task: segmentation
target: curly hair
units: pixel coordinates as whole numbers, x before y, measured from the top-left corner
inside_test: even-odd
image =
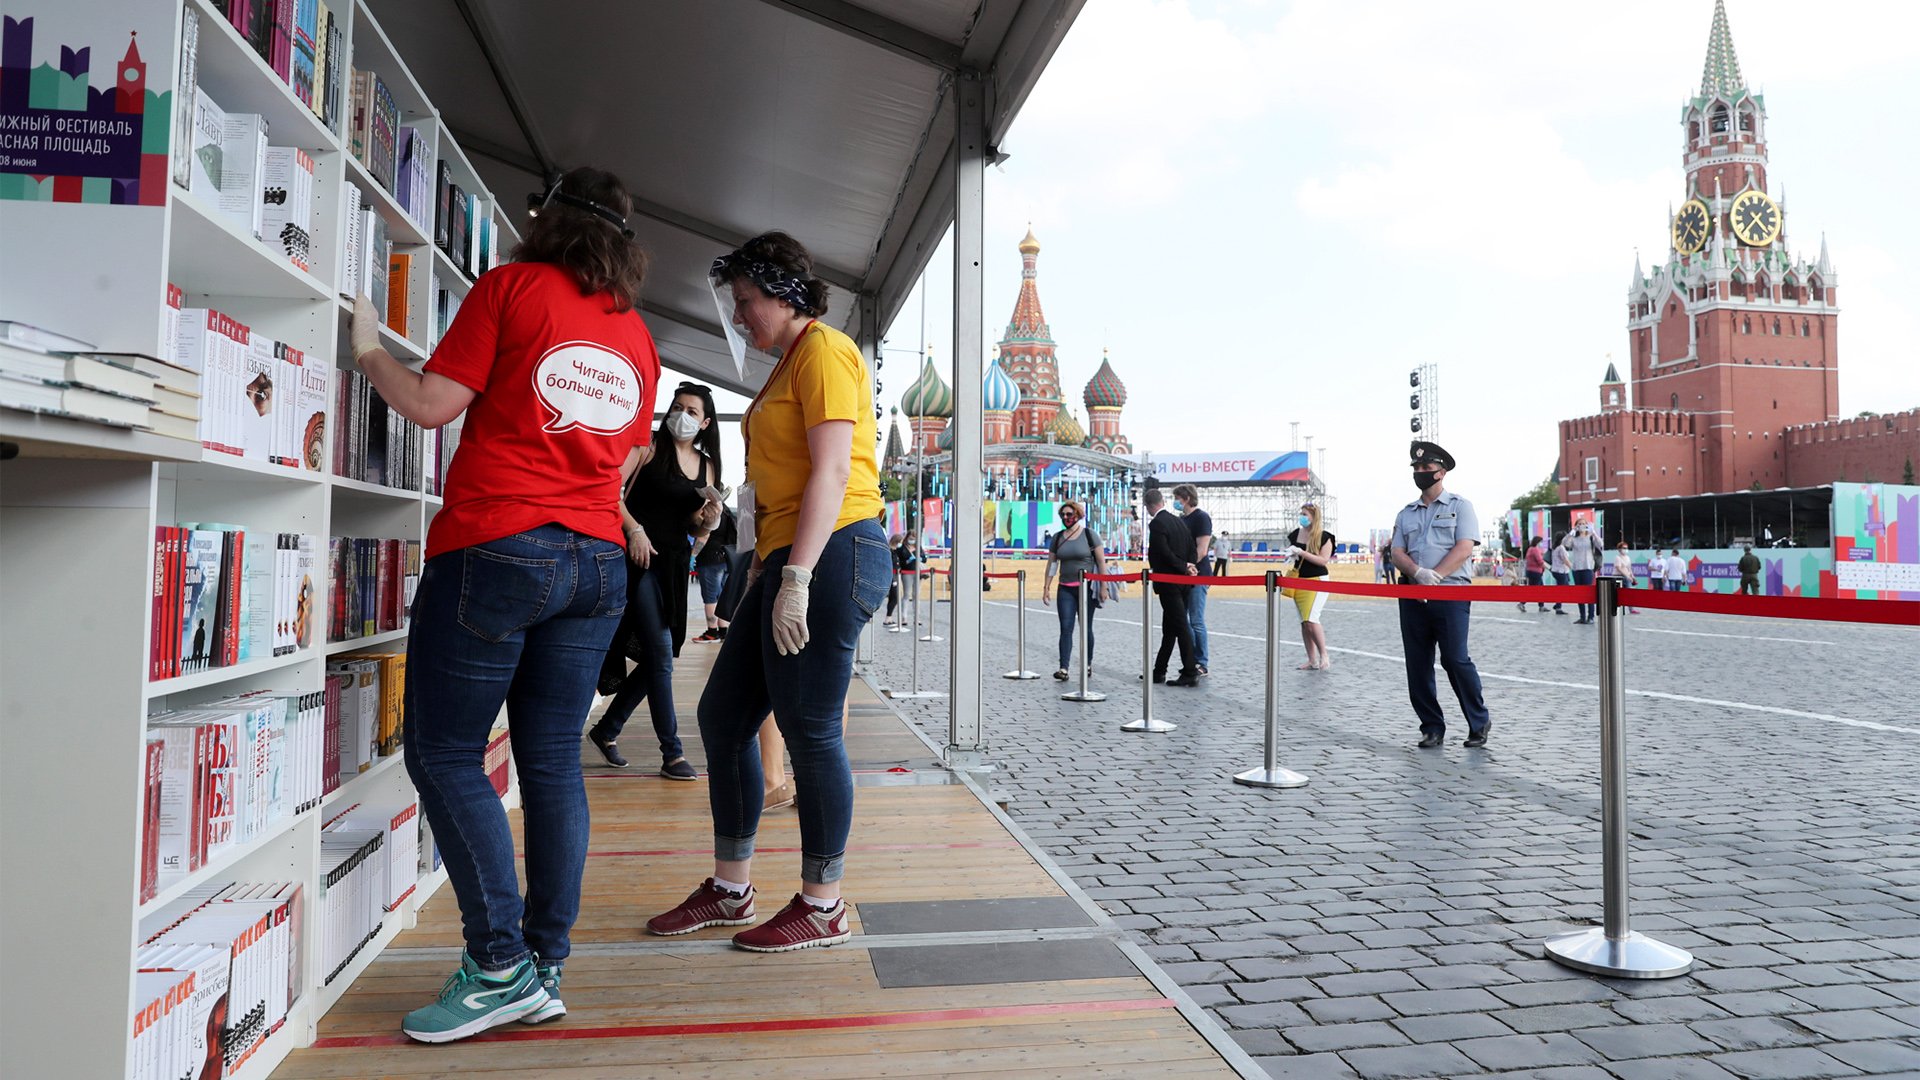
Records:
[[[577,281],[583,296],[606,292],[616,312],[630,311],[638,305],[648,263],[647,253],[618,226],[590,210],[556,200],[544,205],[531,217],[526,235],[510,254],[514,261],[551,263],[566,268]],[[605,207],[624,218],[632,213],[632,200],[623,183],[611,172],[584,166],[567,171],[558,182],[558,192]]]
[[[788,233],[771,230],[748,240],[723,261],[725,265],[718,273],[721,284],[729,284],[737,278],[743,278],[770,295],[764,284],[758,281],[744,268],[756,264],[768,266],[782,275],[800,282],[804,289],[804,303],[789,301],[802,314],[816,318],[825,314],[828,307],[828,284],[813,275],[813,259],[805,247]]]

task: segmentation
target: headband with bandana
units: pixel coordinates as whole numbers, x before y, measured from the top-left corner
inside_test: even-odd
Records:
[[[736,254],[731,254],[715,259],[710,269],[710,278],[717,280],[736,275],[744,276],[769,295],[804,313],[811,303],[806,281],[788,274],[772,264]]]

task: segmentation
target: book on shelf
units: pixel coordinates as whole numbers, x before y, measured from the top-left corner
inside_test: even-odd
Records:
[[[326,88],[324,124],[336,137],[340,134],[343,120],[350,112],[347,85],[349,67],[345,52],[346,21],[337,13],[329,11],[328,16],[324,60],[326,72]]]
[[[155,527],[149,678],[155,681],[263,657],[287,655],[312,644],[317,586],[317,539],[311,535],[250,531],[238,526],[214,521]]]
[[[262,229],[269,246],[302,271],[311,270],[315,209],[314,186],[314,163],[305,151],[297,148],[269,146],[266,153],[263,172],[262,205]]]
[[[360,256],[364,270],[362,294],[370,299],[381,321],[386,322],[389,299],[388,279],[391,244],[386,220],[377,210],[370,208],[364,210],[361,230],[363,249]]]
[[[183,10],[178,78],[174,92],[174,121],[171,144],[171,180],[178,186],[187,187],[191,184],[193,168],[195,98],[197,90],[197,54],[199,27],[199,13],[191,4]]]
[[[411,492],[420,490],[419,450],[422,430],[386,405],[363,372],[346,370],[339,372],[333,426],[335,431],[334,468],[336,476]]]
[[[208,208],[218,209],[224,172],[224,150],[227,126],[227,116],[223,108],[204,91],[197,91],[192,98],[193,111],[190,174],[186,186],[190,193],[202,200]]]
[[[375,661],[348,655],[329,660],[326,671],[329,679],[339,681],[338,732],[335,773],[343,781],[367,770],[378,756],[379,708],[379,664]]]
[[[282,83],[291,86],[293,81],[292,60],[295,16],[295,0],[255,0],[271,5],[270,18],[268,61],[270,66]]]
[[[261,114],[228,112],[222,141],[219,197],[216,208],[239,228],[258,239],[264,239],[263,226],[262,182],[269,143],[268,123]]]
[[[326,986],[339,977],[380,930],[385,914],[380,898],[385,891],[383,876],[386,863],[380,856],[386,839],[381,829],[325,828],[321,834],[319,921],[321,983]]]
[[[206,1002],[189,1013],[204,1027],[206,1042],[196,1043],[208,1064],[188,1074],[165,1073],[165,1080],[174,1080],[181,1075],[215,1078],[237,1074],[270,1035],[283,1025],[297,996],[304,917],[300,884],[292,882],[240,883],[228,881],[197,889],[142,920],[135,969],[167,970],[170,964],[193,973],[196,988],[204,977]],[[219,968],[225,967],[226,985],[217,991]]]
[[[325,465],[325,445],[329,391],[332,368],[321,358],[309,358],[300,369],[296,391],[294,422],[297,438],[295,446],[298,466],[313,472],[322,471]]]
[[[444,157],[435,163],[433,226],[433,243],[444,251],[450,250],[451,245],[449,229],[451,208],[452,183],[450,164]]]
[[[270,62],[272,35],[272,0],[224,0],[224,10],[230,22],[262,60]]]
[[[418,802],[411,799],[399,804],[356,804],[328,822],[328,830],[382,833],[381,855],[384,865],[375,878],[382,884],[376,899],[384,911],[395,911],[416,888],[419,872]]]
[[[432,153],[426,132],[417,126],[403,125],[398,129],[395,197],[410,219],[423,230],[430,231],[433,223],[433,205],[434,193]]]
[[[165,288],[161,310],[161,332],[159,357],[171,363],[177,351],[179,337],[181,312],[184,307],[184,290],[169,281]],[[197,393],[198,380],[196,378],[193,391]]]
[[[316,65],[319,52],[319,5],[317,0],[294,0],[289,82],[296,98],[311,109],[314,101]]]
[[[150,734],[145,741],[140,848],[140,880],[138,902],[144,904],[157,894],[159,879],[159,822],[165,763],[165,741]]]
[[[313,66],[310,98],[307,103],[315,116],[326,126],[329,112],[328,104],[331,56],[332,11],[323,0],[314,0]]]
[[[364,273],[361,266],[362,248],[361,232],[363,223],[364,196],[357,185],[347,184],[344,188],[338,240],[340,250],[338,293],[350,302],[359,296],[364,286]]]
[[[0,408],[59,416],[121,428],[144,428],[148,426],[150,406],[130,399],[77,387],[20,378],[0,372]]]
[[[172,1080],[191,1067],[188,1061],[190,1036],[186,1029],[189,1020],[192,977],[187,973],[138,971],[134,979],[134,1004],[131,1051],[132,1073],[135,1080]]]
[[[17,321],[0,319],[0,344],[42,353],[67,353],[93,351],[92,343],[56,331]]]
[[[410,304],[410,284],[413,255],[393,250],[389,255],[386,275],[387,291],[385,322],[389,329],[402,338],[410,338],[412,333],[412,322]]]
[[[14,349],[0,349],[0,374],[22,380],[30,379],[61,386],[75,387],[113,395],[150,405],[155,403],[156,379],[128,364],[124,364],[111,354],[81,353],[68,355],[46,354]]]
[[[181,1051],[184,1060],[173,1071],[136,1073],[134,1080],[221,1080],[220,1037],[228,1015],[228,996],[231,973],[230,950],[204,945],[158,943],[143,946],[135,958],[137,971],[175,973],[187,982],[188,994]]]

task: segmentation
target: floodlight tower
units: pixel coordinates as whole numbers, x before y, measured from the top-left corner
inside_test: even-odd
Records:
[[[1429,363],[1418,366],[1409,373],[1410,392],[1408,402],[1411,411],[1410,430],[1412,437],[1417,440],[1434,440],[1438,438],[1439,400],[1439,385],[1437,364]]]

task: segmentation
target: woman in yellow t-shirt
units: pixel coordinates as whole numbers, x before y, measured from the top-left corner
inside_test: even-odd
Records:
[[[802,851],[801,893],[770,920],[732,937],[739,948],[769,952],[832,945],[851,936],[840,886],[852,814],[852,775],[841,733],[856,638],[886,595],[893,561],[877,517],[882,508],[875,454],[876,431],[871,370],[852,339],[816,319],[825,313],[827,285],[812,274],[812,258],[793,237],[775,231],[755,238],[713,264],[713,282],[731,292],[733,326],[756,348],[781,357],[744,417],[748,482],[741,494],[742,534],[749,513],[755,542],[749,581],[698,707],[699,724],[708,759],[710,800],[715,823],[715,871],[683,903],[646,924],[652,933],[674,935],[717,925],[746,926],[756,919],[750,868],[764,795],[756,732],[769,713],[787,742],[795,776]]]

